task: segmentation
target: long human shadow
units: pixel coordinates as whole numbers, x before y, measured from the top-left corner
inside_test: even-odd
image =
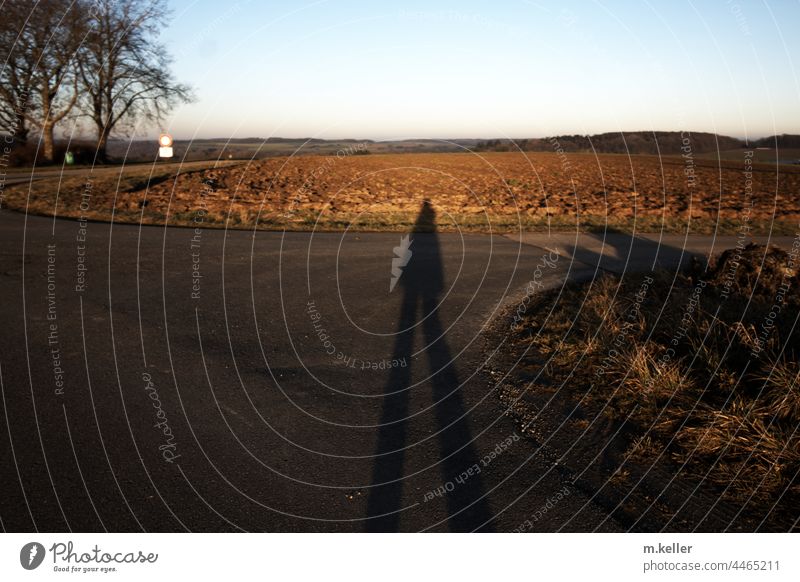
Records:
[[[411,237],[411,257],[397,284],[404,290],[392,360],[408,361],[408,367],[393,367],[386,386],[367,511],[367,531],[381,532],[398,531],[400,526],[405,458],[405,450],[408,445],[408,422],[414,330],[421,325],[430,371],[440,458],[441,483],[431,487],[453,483],[452,490],[445,493],[450,529],[456,531],[488,530],[491,517],[490,509],[484,496],[485,490],[479,474],[469,476],[460,483],[454,480],[479,462],[465,414],[465,409],[459,390],[460,383],[443,330],[437,307],[445,283],[435,219],[435,211],[429,202],[425,201],[414,225]]]

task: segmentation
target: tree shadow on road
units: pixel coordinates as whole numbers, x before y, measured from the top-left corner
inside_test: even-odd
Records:
[[[408,424],[414,330],[421,327],[431,376],[429,382],[420,384],[415,390],[431,385],[437,428],[441,482],[431,488],[453,482],[453,490],[445,492],[450,530],[457,531],[487,530],[491,515],[480,475],[475,474],[459,483],[454,480],[479,462],[475,449],[459,388],[460,383],[443,330],[438,310],[439,297],[444,287],[444,276],[435,219],[435,211],[429,202],[425,201],[413,228],[411,238],[411,257],[397,284],[404,289],[392,360],[408,360],[409,366],[392,368],[385,390],[371,490],[367,511],[367,531],[398,531],[403,510],[403,484],[406,447],[415,443],[408,443]],[[427,442],[418,446],[435,446]]]
[[[566,256],[591,267],[598,267],[603,270],[619,273],[649,272],[658,269],[664,269],[673,273],[682,267],[686,267],[695,259],[707,259],[703,254],[681,247],[672,246],[661,240],[648,238],[610,228],[582,235],[578,243],[566,246]]]

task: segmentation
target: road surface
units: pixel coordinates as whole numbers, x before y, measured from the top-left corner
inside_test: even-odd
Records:
[[[43,166],[36,168],[17,168],[7,171],[0,181],[2,187],[24,184],[44,179],[59,179],[73,177],[80,177],[108,175],[119,175],[119,173],[148,171],[162,173],[168,170],[174,172],[178,170],[187,171],[194,169],[210,167],[222,167],[243,163],[237,160],[220,160],[180,162],[181,161],[167,162],[161,160],[156,163],[143,163],[139,162],[122,165],[99,165],[93,167],[80,166],[76,167],[66,166]]]
[[[617,234],[603,247],[600,236],[501,236],[412,233],[406,248],[400,234],[247,232],[84,223],[0,212],[0,283],[3,332],[0,336],[0,377],[2,381],[0,519],[6,531],[512,531],[529,522],[533,531],[619,531],[627,528],[553,460],[517,432],[484,368],[487,362],[485,330],[501,310],[519,300],[544,253],[557,252],[567,258],[543,274],[546,286],[597,275],[598,270],[648,269],[658,248],[658,263],[673,267],[689,257],[680,248],[701,252],[731,241],[669,239],[666,246]],[[420,212],[419,231],[435,222],[435,208]]]

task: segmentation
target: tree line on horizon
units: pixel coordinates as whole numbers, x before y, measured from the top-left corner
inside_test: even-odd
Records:
[[[692,153],[699,154],[750,147],[783,148],[800,148],[800,135],[784,135],[765,137],[760,139],[747,141],[732,137],[704,132],[658,131],[633,131],[631,132],[614,132],[592,135],[561,135],[552,137],[524,139],[493,139],[479,141],[475,147],[475,151],[526,151],[551,152],[560,150],[566,152],[586,152],[632,154],[670,155],[682,153],[685,143],[684,139],[688,139]]]
[[[37,135],[39,140],[35,147],[46,162],[56,162],[55,129],[67,120],[77,123],[85,120],[94,130],[95,160],[107,161],[107,146],[110,135],[136,123],[160,121],[177,104],[192,101],[191,87],[175,80],[170,70],[171,58],[157,37],[167,21],[168,11],[162,0],[40,0],[34,3],[27,0],[6,0],[0,7],[0,44],[6,53],[4,63],[0,63],[0,130],[14,149],[23,150],[30,147],[31,136]]]

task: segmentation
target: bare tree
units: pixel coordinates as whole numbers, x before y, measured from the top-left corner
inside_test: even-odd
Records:
[[[82,88],[86,98],[85,109],[97,128],[97,157],[105,161],[108,138],[119,123],[127,119],[158,121],[177,104],[191,101],[191,91],[189,87],[174,80],[169,68],[171,60],[162,43],[158,42],[158,35],[169,13],[162,0],[94,0],[89,19],[90,30],[83,46],[80,70]]]
[[[76,103],[79,95],[78,84],[77,52],[85,35],[85,18],[84,5],[74,0],[39,0],[32,8],[26,31],[30,38],[30,43],[34,65],[34,85],[39,101],[36,116],[30,118],[41,130],[43,146],[43,157],[51,163],[54,159],[54,130],[56,125],[69,114]]]
[[[7,52],[0,57],[4,57],[0,70],[0,130],[12,136],[15,143],[22,145],[26,144],[29,131],[28,117],[34,106],[34,61],[30,44],[30,36],[25,29],[30,15],[30,3],[23,0],[6,0],[0,9],[0,46]]]

